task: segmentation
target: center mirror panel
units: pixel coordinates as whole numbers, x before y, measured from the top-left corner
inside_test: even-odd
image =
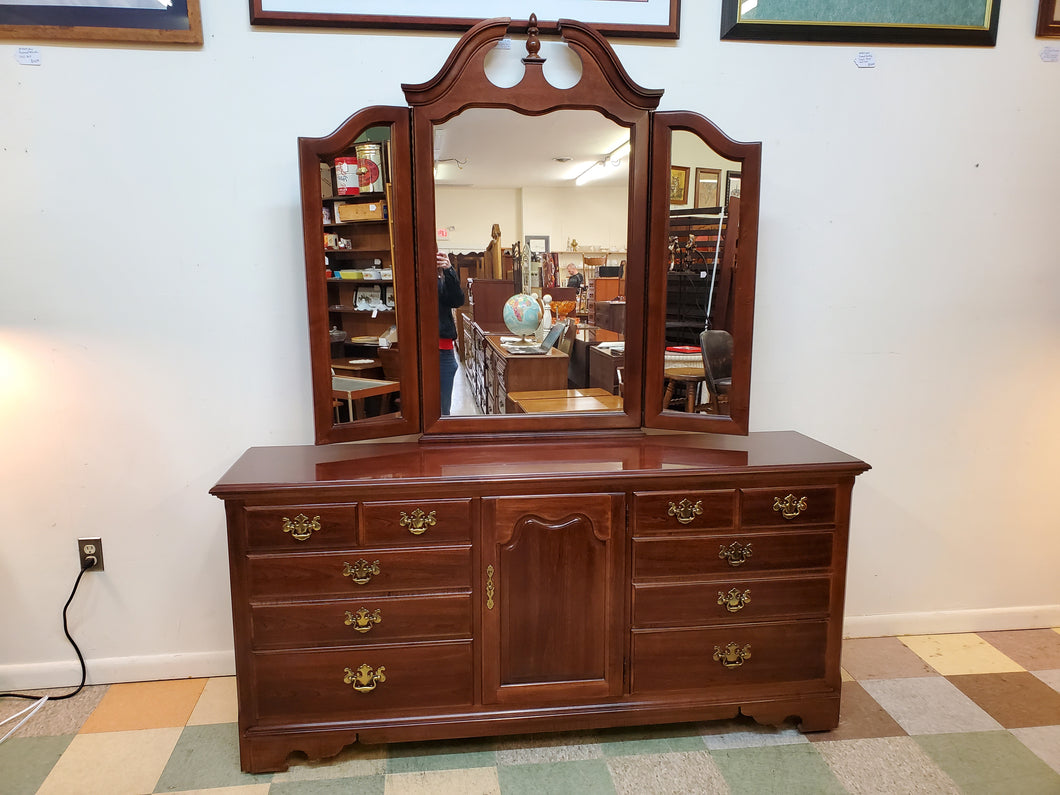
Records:
[[[558,110],[543,116],[528,116],[503,108],[470,108],[432,127],[436,243],[439,251],[448,256],[467,300],[453,312],[457,368],[449,412],[443,394],[442,413],[454,416],[593,414],[624,411],[626,278],[629,193],[630,130],[592,110]],[[449,307],[442,303],[442,327]]]

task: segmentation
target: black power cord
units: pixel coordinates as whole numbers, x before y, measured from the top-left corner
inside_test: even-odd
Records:
[[[87,670],[84,658],[79,648],[70,633],[68,625],[67,611],[72,602],[84,573],[97,563],[94,557],[87,557],[76,579],[69,597],[63,609],[63,627],[66,637],[73,648],[79,660],[81,671],[81,680],[76,689],[69,693],[57,696],[49,696],[48,700],[62,700],[72,698],[83,690],[87,676]],[[0,698],[14,698],[32,700],[39,700],[43,696],[19,693],[0,693]]]

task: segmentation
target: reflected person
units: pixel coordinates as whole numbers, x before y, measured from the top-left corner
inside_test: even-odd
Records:
[[[581,288],[584,283],[584,278],[577,270],[577,266],[574,262],[567,265],[568,278],[566,286],[568,287]]]
[[[465,297],[460,285],[458,276],[446,253],[439,251],[436,255],[436,262],[438,274],[439,328],[439,358],[441,412],[443,416],[450,414],[454,381],[458,366],[455,354],[454,343],[457,333],[453,310],[464,305]]]

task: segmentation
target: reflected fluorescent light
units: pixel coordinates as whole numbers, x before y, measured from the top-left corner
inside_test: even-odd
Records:
[[[580,186],[605,176],[608,165],[616,168],[622,165],[623,159],[629,156],[631,149],[630,141],[626,141],[602,159],[595,162],[591,165],[575,179],[575,185]]]

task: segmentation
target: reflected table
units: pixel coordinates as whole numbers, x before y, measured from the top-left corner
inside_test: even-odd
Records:
[[[584,389],[525,391],[508,393],[508,398],[519,413],[555,413],[597,411],[622,411],[623,403],[621,396],[613,395],[601,388]]]
[[[350,412],[349,416],[354,419],[365,419],[364,402],[365,398],[396,393],[400,391],[400,382],[394,381],[355,377],[333,376],[332,381],[333,399],[347,401]]]

